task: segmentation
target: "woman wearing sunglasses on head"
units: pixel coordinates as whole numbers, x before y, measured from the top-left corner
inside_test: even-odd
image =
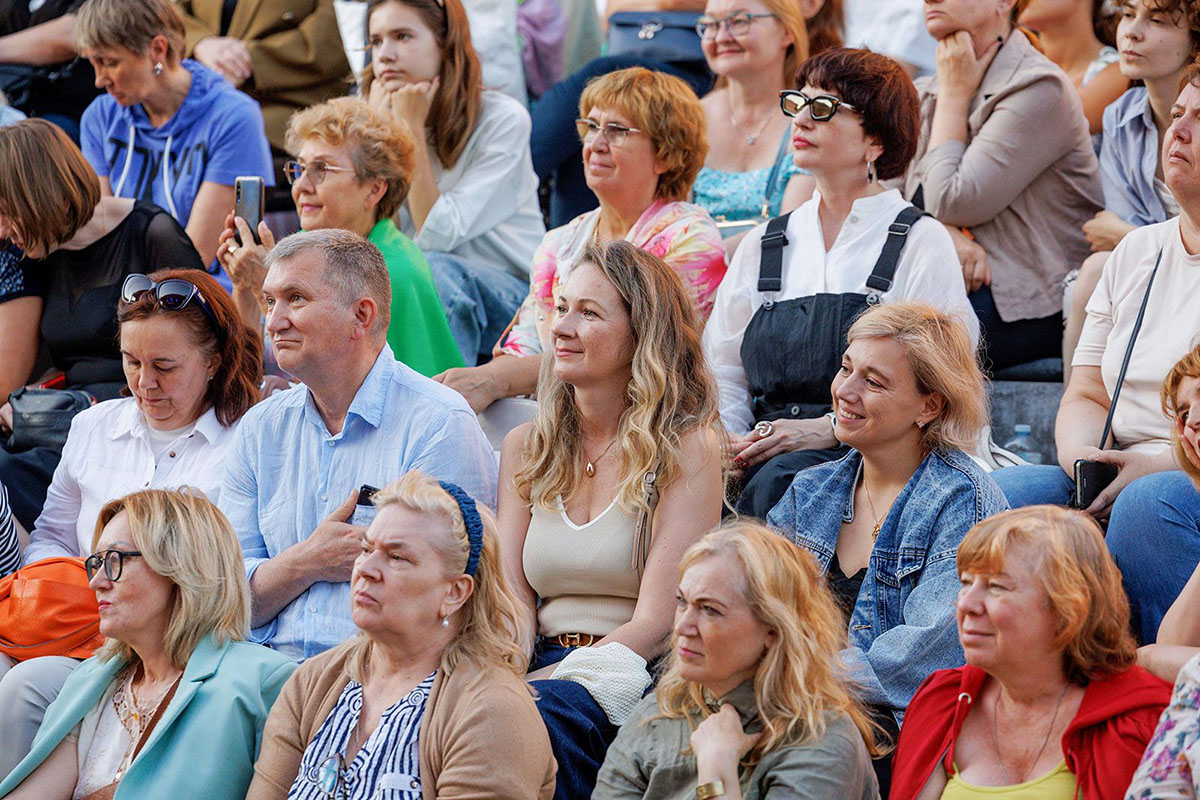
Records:
[[[833,49],[807,60],[798,70],[797,89],[781,93],[782,112],[792,118],[791,135],[796,165],[812,172],[817,186],[814,196],[795,211],[745,236],[716,295],[713,313],[704,332],[705,351],[719,383],[722,421],[729,435],[735,470],[748,476],[738,509],[761,518],[779,500],[797,470],[840,456],[830,416],[829,386],[840,366],[850,324],[868,305],[901,300],[921,300],[962,319],[975,342],[978,328],[955,269],[951,239],[935,221],[923,218],[893,189],[885,189],[879,181],[901,176],[915,148],[919,113],[912,83],[898,62],[865,50]]]
[[[16,800],[125,800],[178,797],[193,800],[225,800],[242,797],[248,787],[268,711],[296,665],[271,649],[244,642],[250,619],[250,595],[236,535],[222,513],[198,492],[185,489],[164,491],[151,489],[114,500],[100,510],[85,566],[100,609],[100,632],[108,638],[102,649],[76,669],[47,713],[35,746],[0,783],[0,797]]]
[[[78,148],[56,125],[32,118],[0,129],[0,238],[18,249],[19,258],[4,261],[0,271],[0,442],[14,426],[12,407],[5,404],[10,393],[32,379],[47,381],[56,388],[79,389],[102,401],[116,396],[124,385],[114,312],[126,275],[170,268],[202,268],[202,263],[183,229],[165,211],[139,201],[102,196],[98,179]],[[62,444],[37,440],[20,453],[9,443],[0,448],[0,481],[7,486],[16,518],[28,531],[39,514]],[[48,349],[52,372],[37,378],[32,374],[41,343]]]
[[[76,415],[42,511],[33,526],[23,562],[27,563],[50,557],[85,555],[90,549],[97,513],[111,500],[144,488],[195,487],[214,502],[218,499],[225,450],[242,415],[258,400],[262,353],[260,341],[239,319],[228,295],[211,276],[199,270],[168,270],[147,276],[138,274],[127,277],[118,306],[119,342],[129,396],[96,405]],[[47,656],[14,663],[0,654],[0,731],[0,774],[8,771],[25,754],[40,723],[42,712],[76,662],[64,656]]]

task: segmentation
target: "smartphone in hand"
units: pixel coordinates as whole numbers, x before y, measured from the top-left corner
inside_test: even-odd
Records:
[[[1110,463],[1084,459],[1079,459],[1074,462],[1074,470],[1075,486],[1072,502],[1073,507],[1079,509],[1086,509],[1091,505],[1103,490],[1115,480],[1119,470],[1118,466]]]
[[[263,178],[258,176],[240,176],[235,179],[234,189],[235,193],[234,215],[244,219],[250,228],[255,244],[261,244],[257,229],[259,222],[263,221],[265,198],[265,186]],[[243,244],[240,237],[240,233],[235,233],[235,238],[239,246]]]

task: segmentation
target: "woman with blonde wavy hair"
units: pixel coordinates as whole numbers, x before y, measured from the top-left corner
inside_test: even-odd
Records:
[[[682,800],[693,797],[756,798],[779,795],[870,800],[880,795],[871,763],[875,728],[838,671],[838,652],[847,642],[841,616],[814,560],[761,523],[737,519],[704,536],[687,550],[680,565],[670,663],[655,692],[641,701],[609,750],[592,797],[598,800]]]
[[[607,744],[650,682],[647,665],[662,654],[670,630],[675,570],[685,548],[719,521],[723,491],[715,386],[703,360],[696,313],[677,275],[664,261],[628,242],[589,247],[553,299],[552,345],[540,371],[538,412],[533,421],[510,432],[502,447],[498,506],[506,573],[522,601],[522,611],[537,631],[531,674],[559,765],[559,797],[588,797]]]
[[[896,752],[891,799],[1034,797],[1050,800],[1121,800],[1171,694],[1168,684],[1135,664],[1136,646],[1131,633],[1130,605],[1122,588],[1121,574],[1107,550],[1100,527],[1089,515],[1043,504],[1005,512],[975,525],[963,540],[956,557],[960,585],[956,609],[957,629],[967,665],[936,672],[926,680],[908,708]]]
[[[268,712],[295,664],[272,650],[244,642],[250,619],[250,595],[236,534],[222,513],[198,491],[186,489],[142,491],[106,504],[95,525],[94,551],[84,563],[99,605],[100,632],[109,638],[104,646],[74,671],[47,712],[31,751],[0,784],[0,797],[108,800],[171,796],[217,800],[242,796],[252,777],[254,760]]]
[[[400,788],[406,797],[492,797],[504,800],[549,800],[553,792],[555,767],[546,733],[523,678],[528,658],[518,643],[525,638],[525,620],[501,570],[495,516],[455,485],[412,470],[372,496],[378,513],[362,537],[362,549],[351,576],[352,617],[361,634],[303,664],[284,688],[268,720],[247,800],[338,798],[366,800]]]

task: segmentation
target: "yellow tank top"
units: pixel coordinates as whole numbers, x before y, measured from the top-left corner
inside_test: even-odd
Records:
[[[986,787],[976,786],[963,781],[957,771],[949,780],[942,794],[942,800],[974,800],[1003,798],[1003,800],[1075,800],[1077,793],[1076,779],[1069,770],[1064,760],[1050,772],[1038,778],[1019,784],[1001,787]]]

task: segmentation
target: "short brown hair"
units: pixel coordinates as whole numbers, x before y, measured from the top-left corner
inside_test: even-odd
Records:
[[[1128,670],[1136,660],[1136,646],[1130,630],[1130,608],[1119,570],[1106,548],[1102,531],[1093,518],[1077,511],[1041,504],[1008,511],[983,520],[968,531],[957,552],[958,571],[992,575],[1003,569],[1006,557],[1014,543],[1024,544],[1039,557],[1034,572],[1046,595],[1046,601],[1058,622],[1055,645],[1063,650],[1065,677],[1078,684]]]
[[[259,400],[262,371],[262,338],[243,322],[230,296],[213,277],[200,270],[170,269],[152,273],[147,277],[158,283],[172,278],[191,282],[199,291],[210,309],[215,320],[209,318],[198,303],[193,302],[178,310],[166,310],[156,299],[152,292],[147,292],[130,303],[119,302],[117,314],[118,323],[163,316],[181,320],[187,327],[192,344],[201,350],[206,357],[218,357],[219,365],[208,386],[204,408],[213,408],[219,422],[227,428],[235,423]]]
[[[837,93],[842,100],[856,108],[861,116],[864,133],[877,139],[884,151],[874,163],[879,180],[888,180],[902,176],[916,153],[921,113],[918,95],[909,74],[895,60],[866,49],[835,48],[811,57],[800,66],[795,77],[796,88],[802,88],[806,84]]]
[[[1200,344],[1197,344],[1172,367],[1165,380],[1161,392],[1161,404],[1163,412],[1174,421],[1179,413],[1176,398],[1180,385],[1186,377],[1200,378]],[[1200,466],[1193,463],[1184,452],[1177,427],[1173,423],[1172,430],[1172,441],[1177,461],[1195,484],[1200,489]]]
[[[406,197],[410,187],[415,158],[415,145],[405,126],[390,116],[378,112],[362,99],[353,97],[339,97],[297,112],[291,117],[286,135],[286,148],[295,157],[306,139],[317,138],[334,147],[349,146],[357,180],[364,182],[382,178],[387,182],[387,190],[375,208],[376,220],[393,217]]]
[[[58,126],[40,119],[28,119],[0,128],[0,212],[6,215],[24,238],[26,246],[40,246],[47,249],[67,242],[90,220],[101,197],[99,179],[75,143]]]
[[[80,52],[118,46],[141,56],[156,36],[163,35],[168,43],[167,58],[170,63],[179,63],[185,47],[185,30],[183,20],[173,0],[89,0],[78,10],[74,30],[75,45]]]
[[[984,377],[964,322],[925,303],[904,301],[872,306],[853,323],[847,334],[847,343],[864,338],[892,338],[904,347],[920,394],[937,394],[944,399],[945,405],[941,413],[924,427],[922,441],[928,448],[957,449],[973,452],[979,432],[988,420],[988,413]]]
[[[657,198],[675,201],[685,200],[689,194],[694,180],[707,157],[706,121],[703,110],[695,93],[688,84],[678,77],[640,67],[633,67],[612,72],[595,78],[588,83],[580,97],[579,110],[581,117],[586,117],[591,110],[598,107],[615,111],[627,117],[633,126],[645,132],[654,144],[656,159],[667,169],[659,178],[656,193]]]

